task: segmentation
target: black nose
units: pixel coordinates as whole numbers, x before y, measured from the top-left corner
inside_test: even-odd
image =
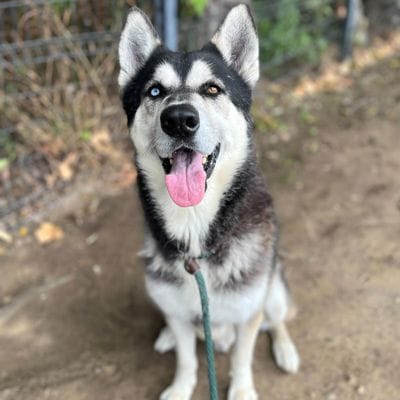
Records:
[[[175,105],[172,105],[163,110],[160,118],[161,122],[161,126],[164,132],[170,136],[178,138],[188,138],[194,135],[198,128],[200,123],[199,119],[199,115],[197,111],[194,107],[189,104],[179,104]]]

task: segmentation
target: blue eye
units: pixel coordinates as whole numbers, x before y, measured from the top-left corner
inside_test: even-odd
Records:
[[[158,86],[154,86],[150,88],[149,91],[150,96],[154,98],[158,97],[161,93],[161,91],[159,87]]]

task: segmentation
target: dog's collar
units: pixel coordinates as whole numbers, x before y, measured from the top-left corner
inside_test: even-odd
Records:
[[[212,251],[207,251],[203,253],[200,256],[196,257],[189,257],[194,259],[196,260],[207,259],[214,255],[214,252]]]
[[[179,257],[185,261],[188,260],[204,260],[209,258],[216,254],[215,253],[215,252],[211,250],[210,251],[206,251],[202,253],[198,256],[192,256],[184,252],[180,252],[179,256],[181,256]]]
[[[204,253],[197,257],[194,257],[184,256],[183,262],[184,260],[184,267],[187,272],[191,274],[194,274],[201,269],[197,261],[202,259],[206,259],[210,257],[214,254],[212,251],[208,251]]]

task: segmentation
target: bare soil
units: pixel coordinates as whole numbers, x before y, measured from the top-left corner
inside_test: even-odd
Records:
[[[256,384],[261,399],[353,399],[392,400],[400,397],[400,116],[399,59],[391,58],[353,76],[349,88],[323,92],[302,101],[314,119],[305,116],[301,130],[288,115],[286,127],[293,136],[272,145],[272,135],[257,134],[259,155],[274,196],[282,230],[281,250],[290,284],[299,309],[297,318],[289,325],[302,359],[301,370],[296,376],[288,376],[279,371],[271,359],[268,337],[263,333],[258,338],[254,366]],[[163,321],[144,293],[142,262],[136,257],[142,238],[142,215],[134,190],[126,189],[116,195],[102,198],[95,212],[87,214],[69,210],[55,221],[65,232],[64,239],[43,247],[34,241],[8,250],[0,259],[0,400],[50,399],[65,400],[155,399],[172,378],[174,369],[174,354],[159,355],[152,350],[153,343]],[[216,355],[221,398],[225,396],[228,384],[228,355]],[[198,350],[200,361],[199,382],[194,400],[207,399],[207,382],[202,343]],[[314,125],[310,133],[306,125],[311,121]]]

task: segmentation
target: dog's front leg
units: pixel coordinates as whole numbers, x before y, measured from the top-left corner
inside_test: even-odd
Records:
[[[254,348],[257,336],[263,317],[261,310],[251,319],[247,323],[241,324],[237,326],[237,337],[231,361],[231,381],[228,394],[228,400],[256,400],[258,397],[254,387],[252,372],[252,361]]]
[[[176,339],[176,370],[174,379],[172,383],[160,396],[160,400],[190,400],[197,380],[197,368],[196,345],[196,338],[194,326],[189,321],[185,321],[175,318],[167,318],[167,322]]]

